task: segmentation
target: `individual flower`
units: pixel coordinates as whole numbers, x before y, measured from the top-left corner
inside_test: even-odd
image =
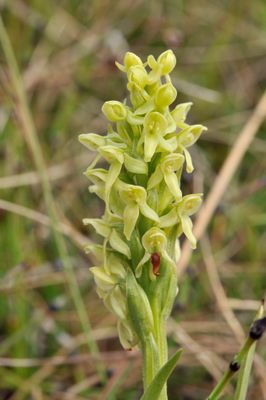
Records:
[[[178,202],[174,205],[170,212],[161,217],[160,218],[160,222],[159,226],[162,228],[166,228],[171,227],[177,224],[180,224],[181,229],[190,242],[192,248],[196,248],[196,239],[193,234],[192,229],[193,225],[190,217],[197,212],[201,205],[202,201],[202,194],[191,194],[185,196]]]
[[[111,226],[113,225],[102,219],[98,219],[85,218],[83,221],[84,225],[92,225],[98,234],[105,238],[106,240],[106,245],[108,240],[108,243],[109,241],[111,247],[118,252],[124,255],[129,259],[131,258],[131,255],[129,247],[115,227]]]
[[[157,112],[150,112],[145,118],[143,127],[144,139],[143,137],[144,143],[144,161],[149,162],[153,156],[155,152],[157,147],[161,141],[166,132],[167,125],[167,121],[161,113]]]
[[[136,66],[138,65],[142,66],[143,64],[140,58],[135,54],[131,52],[126,52],[125,56],[124,57],[124,65],[121,64],[117,62],[115,62],[116,66],[123,72],[127,72],[132,66]]]
[[[186,149],[192,146],[198,139],[203,131],[207,130],[206,126],[200,125],[191,125],[193,126],[188,126],[178,133],[177,138],[177,144],[181,151],[183,151],[185,156],[186,162],[186,169],[188,173],[191,173],[194,169],[189,151]]]
[[[159,222],[159,218],[155,211],[147,205],[147,193],[143,187],[133,185],[125,184],[121,186],[120,193],[122,199],[125,203],[125,206],[123,215],[124,229],[124,233],[127,239],[130,240],[133,231],[135,227],[140,213],[144,216],[156,222]]]
[[[136,277],[139,278],[142,273],[143,266],[147,261],[151,260],[151,258],[154,253],[158,253],[159,256],[162,257],[172,264],[174,264],[173,260],[169,256],[166,249],[167,245],[167,238],[164,232],[160,229],[156,227],[153,227],[144,234],[142,238],[142,243],[145,250],[144,255],[138,264],[135,271]],[[152,267],[149,271],[151,280],[155,280],[156,276],[153,272]]]
[[[166,83],[158,88],[155,95],[155,104],[159,109],[163,109],[163,110],[171,104],[173,103],[176,98],[177,94],[177,92],[173,85],[170,83]]]
[[[156,168],[154,172],[149,179],[147,189],[149,190],[160,184],[162,180],[164,180],[171,194],[178,200],[182,197],[182,193],[180,187],[180,177],[184,161],[184,157],[182,154],[174,153],[162,157],[161,161]]]

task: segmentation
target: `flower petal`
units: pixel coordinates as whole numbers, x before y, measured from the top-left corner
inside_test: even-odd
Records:
[[[194,165],[193,167],[191,156],[189,152],[186,148],[183,148],[184,156],[185,154],[186,165],[186,169],[187,173],[192,173],[194,169]]]
[[[176,209],[174,207],[170,212],[160,217],[160,225],[159,223],[160,228],[165,228],[173,226],[177,224],[179,220]]]
[[[148,204],[145,202],[139,204],[140,212],[146,217],[154,221],[159,222],[159,218],[156,212],[150,207],[149,208]]]
[[[121,290],[117,284],[110,293],[105,297],[104,302],[105,306],[119,318],[122,319],[122,320],[126,318],[127,309],[126,308],[126,301],[125,297],[122,293]]]
[[[109,242],[112,248],[122,254],[124,254],[129,260],[131,257],[131,255],[129,247],[123,240],[116,230],[114,229],[112,229],[109,239]]]
[[[158,165],[154,172],[149,179],[147,186],[147,190],[149,190],[153,188],[158,185],[159,185],[163,178],[163,175],[159,165]]]
[[[187,237],[191,244],[191,246],[194,250],[196,247],[196,239],[192,231],[193,225],[191,220],[188,216],[184,215],[181,218],[181,225],[184,233],[186,237]]]
[[[145,162],[150,162],[156,150],[157,146],[159,142],[159,138],[158,135],[154,134],[151,134],[146,132],[144,138],[144,158]]]
[[[102,291],[107,292],[113,288],[116,283],[116,281],[109,275],[104,271],[103,267],[96,267],[96,266],[90,268],[90,272],[93,274],[94,278],[96,284]]]
[[[125,153],[124,158],[124,162],[126,169],[130,172],[138,174],[146,174],[148,173],[148,169],[147,165],[144,161],[140,159],[134,158]]]
[[[106,140],[107,139],[102,136],[97,134],[92,133],[89,133],[85,134],[80,134],[79,137],[79,141],[85,146],[91,150],[94,151],[98,150],[98,148],[105,145]]]
[[[147,252],[146,251],[143,257],[138,264],[136,268],[135,273],[136,277],[139,278],[142,274],[142,270],[143,266],[150,258],[150,254]]]
[[[86,225],[92,225],[98,234],[106,238],[107,237],[109,236],[111,232],[111,228],[108,226],[106,222],[101,219],[94,219],[86,218],[84,219],[83,220],[83,224]]]
[[[169,190],[178,201],[182,196],[182,193],[180,187],[179,181],[175,172],[164,172],[164,179],[167,186]]]
[[[129,239],[130,241],[131,235],[134,229],[139,216],[139,207],[137,204],[133,203],[126,205],[124,212],[124,233],[128,241]]]

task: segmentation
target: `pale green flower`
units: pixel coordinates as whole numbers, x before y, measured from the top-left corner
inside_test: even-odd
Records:
[[[125,56],[124,57],[124,65],[121,64],[117,62],[115,62],[116,66],[123,72],[127,72],[132,66],[136,66],[138,65],[142,66],[143,64],[140,58],[135,54],[131,52],[126,52]]]
[[[144,234],[142,238],[142,243],[145,250],[145,254],[144,255],[138,264],[135,271],[136,277],[140,277],[142,273],[142,269],[144,264],[149,261],[153,253],[158,253],[168,261],[172,264],[174,264],[173,260],[169,256],[166,250],[167,244],[167,238],[164,232],[160,229],[156,227],[153,227]],[[156,276],[153,273],[151,267],[149,271],[151,280],[155,280]]]
[[[111,224],[107,222],[102,219],[96,219],[84,218],[83,221],[84,225],[92,225],[98,234],[102,236],[108,241],[109,241],[111,247],[118,252],[124,255],[129,259],[131,258],[130,250],[128,245],[127,244],[123,239],[121,235]]]
[[[193,126],[188,126],[178,133],[177,138],[177,144],[178,146],[184,153],[186,161],[186,169],[188,173],[191,173],[194,169],[192,162],[192,160],[190,154],[187,149],[188,148],[192,146],[198,139],[203,131],[207,130],[207,128],[202,125],[191,125]]]
[[[171,115],[175,121],[178,128],[184,128],[184,123],[186,119],[188,113],[192,105],[191,101],[187,103],[178,104],[171,112]]]
[[[172,50],[168,50],[164,52],[158,57],[157,62],[161,70],[162,75],[165,75],[170,73],[174,68],[176,64],[176,58]]]
[[[174,102],[175,98],[176,100],[177,93],[176,89],[174,87],[171,83],[167,83],[159,87],[155,95],[155,103],[158,108],[163,109],[164,109]]]
[[[103,200],[105,200],[105,186],[108,173],[105,169],[101,168],[94,169],[88,168],[84,173],[94,184],[95,185],[90,185],[89,188],[90,193],[94,193]]]
[[[165,117],[161,113],[157,112],[151,112],[147,114],[144,120],[144,131],[143,129],[144,137],[144,161],[149,162],[153,156],[159,143],[161,143],[167,127],[167,121]]]
[[[125,203],[125,207],[123,215],[124,227],[124,233],[127,239],[130,240],[133,231],[135,227],[140,213],[144,216],[156,222],[159,222],[159,218],[155,211],[150,207],[148,205],[146,201],[147,199],[147,193],[143,187],[133,185],[125,184],[120,187],[120,194],[122,199]]]
[[[182,154],[174,153],[162,157],[161,161],[154,172],[149,179],[147,189],[149,190],[160,184],[162,180],[164,180],[169,190],[175,198],[178,200],[183,196],[180,187],[180,176],[182,168],[184,161],[184,157]]]
[[[162,228],[165,228],[173,226],[180,223],[182,230],[190,242],[193,249],[196,247],[196,239],[192,231],[193,225],[190,216],[196,213],[200,207],[202,202],[202,194],[192,194],[185,196],[178,202],[174,205],[170,212],[160,218],[160,222],[159,226]]]
[[[108,211],[110,211],[109,206],[110,190],[111,192],[112,186],[113,186],[121,171],[124,161],[124,151],[114,146],[108,145],[107,145],[100,148],[99,152],[106,160],[110,165],[106,179],[105,192],[106,204]]]
[[[134,82],[139,88],[143,89],[146,85],[148,81],[148,74],[146,70],[143,65],[135,65],[131,67],[130,68],[128,72],[128,78],[129,82]]]
[[[150,95],[142,88],[135,82],[132,81],[127,84],[127,88],[130,92],[130,99],[134,109],[136,109],[136,114],[140,114],[139,115],[143,114],[147,112],[146,110],[150,109],[151,105],[153,109],[153,104],[151,101]]]

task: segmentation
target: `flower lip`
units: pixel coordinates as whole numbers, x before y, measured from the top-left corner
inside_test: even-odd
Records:
[[[156,111],[151,111],[153,112],[148,113],[145,118],[144,121],[144,127],[145,133],[158,135],[157,134],[164,134],[167,127],[167,121],[164,116],[160,113]]]
[[[198,194],[191,194],[183,197],[183,199],[181,200],[179,208],[180,208],[180,212],[190,216],[196,213],[200,207],[202,203],[202,194],[200,193]]]
[[[165,249],[167,241],[165,233],[160,229],[156,227],[152,227],[154,228],[149,229],[144,235],[142,239],[142,243],[146,251],[150,253],[159,252]]]
[[[121,188],[120,193],[122,199],[126,202],[130,201],[137,202],[145,201],[146,199],[146,192],[144,188],[140,186],[128,185],[125,187]]]

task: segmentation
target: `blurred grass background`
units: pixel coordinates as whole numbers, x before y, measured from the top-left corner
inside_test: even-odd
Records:
[[[178,90],[178,102],[193,101],[189,122],[207,125],[209,130],[193,149],[196,170],[192,177],[184,176],[184,193],[203,191],[206,196],[238,134],[250,116],[265,88],[266,74],[266,3],[262,0],[223,1],[141,0],[132,1],[90,0],[43,1],[39,0],[0,0],[1,14],[19,66],[19,80],[26,90],[28,106],[22,103],[12,77],[12,68],[1,48],[0,131],[0,400],[77,400],[88,399],[137,400],[141,394],[141,361],[137,351],[124,352],[118,342],[114,319],[98,300],[88,268],[92,261],[83,253],[83,245],[96,236],[82,226],[81,218],[103,214],[102,204],[87,191],[88,182],[82,173],[93,156],[78,143],[77,134],[84,132],[104,133],[107,124],[100,111],[103,102],[110,99],[121,100],[126,96],[125,80],[113,64],[116,59],[121,60],[125,51],[134,51],[144,59],[149,54],[157,55],[171,47],[179,60],[172,79]],[[236,351],[243,336],[241,325],[246,332],[259,302],[265,293],[266,219],[266,123],[259,129],[213,217],[207,233],[195,252],[180,285],[180,291],[169,326],[169,341],[172,348],[183,345],[185,352],[169,383],[169,399],[200,400],[206,397]],[[266,399],[266,341],[260,343],[248,395],[249,399]],[[101,365],[108,367],[109,380],[103,385],[100,378]],[[223,399],[232,399],[230,389]],[[32,145],[31,133],[38,146]]]

